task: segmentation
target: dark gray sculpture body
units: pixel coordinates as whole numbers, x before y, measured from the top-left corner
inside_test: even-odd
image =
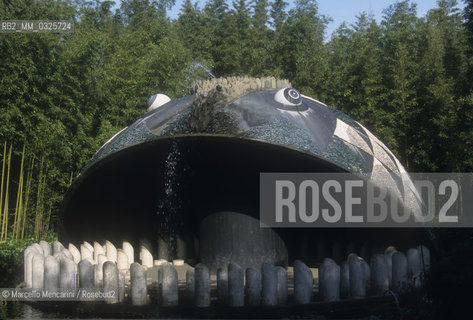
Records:
[[[197,262],[201,258],[213,274],[219,268],[233,261],[239,263],[244,270],[249,267],[260,268],[262,261],[285,267],[289,262],[300,257],[290,255],[294,248],[323,239],[331,241],[345,237],[351,240],[376,241],[382,238],[397,246],[403,247],[392,239],[416,241],[416,231],[405,231],[401,237],[398,231],[337,233],[331,230],[277,230],[255,227],[253,221],[259,219],[259,173],[264,172],[347,172],[368,179],[386,188],[407,204],[413,201],[412,184],[403,167],[390,150],[363,126],[346,115],[312,98],[302,95],[287,82],[272,78],[229,78],[197,83],[194,95],[172,100],[146,113],[138,120],[112,137],[97,153],[76,179],[66,195],[61,212],[61,240],[68,242],[85,239],[99,239],[114,241],[138,241],[139,237],[155,240],[166,238],[170,257],[176,254],[175,238],[197,238],[200,242],[200,253],[194,252]],[[246,251],[249,243],[255,248],[254,253],[237,254]],[[221,222],[228,227],[220,230],[210,226]],[[83,221],[94,221],[88,228],[81,228]],[[227,252],[229,242],[236,243],[231,252]],[[226,212],[241,213],[231,217]]]

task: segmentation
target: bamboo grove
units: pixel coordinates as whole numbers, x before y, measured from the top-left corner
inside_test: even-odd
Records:
[[[288,79],[303,93],[317,98],[349,114],[378,135],[412,172],[463,172],[473,170],[473,0],[464,1],[461,11],[456,0],[439,0],[437,6],[419,18],[414,1],[398,1],[385,9],[383,19],[377,22],[370,14],[353,12],[357,19],[353,25],[343,24],[330,36],[325,32],[330,18],[319,12],[316,0],[297,0],[293,10],[282,0],[236,0],[231,4],[224,0],[208,0],[204,3],[185,0],[176,19],[169,18],[168,10],[175,5],[173,0],[125,0],[115,4],[111,1],[57,0],[0,1],[0,20],[37,19],[73,20],[76,28],[69,34],[0,34],[0,159],[1,163],[0,206],[1,241],[29,236],[40,238],[56,228],[58,206],[71,181],[99,147],[115,133],[138,118],[149,96],[158,92],[177,97],[189,94],[189,80],[208,76],[193,67],[200,64],[208,67],[215,76],[248,75],[257,77],[271,75]]]

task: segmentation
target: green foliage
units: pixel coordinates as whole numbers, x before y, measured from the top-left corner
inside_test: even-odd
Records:
[[[271,24],[277,34],[280,31],[286,19],[287,15],[286,11],[285,11],[288,4],[288,3],[283,0],[273,0],[275,1],[271,3],[271,8],[270,15],[272,19],[272,20]]]
[[[34,237],[29,237],[22,240],[15,240],[11,239],[0,242],[0,274],[3,274],[0,278],[0,287],[7,288],[14,288],[23,281],[24,274],[23,270],[24,250],[31,244],[35,242]],[[53,233],[49,233],[45,240],[51,244],[53,241],[57,240],[57,236]]]
[[[310,0],[299,0],[297,3],[297,8],[290,11],[287,19],[281,29],[280,34],[275,45],[274,58],[277,64],[282,72],[281,76],[291,79],[292,84],[307,94],[311,95],[315,95],[321,92],[321,86],[325,79],[327,70],[326,60],[326,49],[323,43],[325,27],[328,22],[327,18],[319,14],[316,1]]]

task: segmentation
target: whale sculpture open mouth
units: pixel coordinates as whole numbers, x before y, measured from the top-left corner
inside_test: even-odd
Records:
[[[155,244],[155,252],[159,259],[183,259],[192,263],[204,261],[214,273],[220,267],[232,261],[239,261],[242,267],[259,266],[263,261],[286,266],[296,259],[319,264],[326,255],[339,262],[349,252],[367,243],[372,249],[363,249],[372,254],[382,250],[382,245],[394,245],[402,249],[424,242],[425,234],[417,230],[391,229],[375,230],[261,229],[257,223],[259,215],[259,174],[263,172],[344,172],[369,179],[377,179],[378,184],[398,194],[401,200],[412,196],[411,183],[401,164],[388,148],[360,124],[342,113],[291,88],[290,82],[273,79],[230,78],[197,83],[194,95],[169,101],[145,114],[137,121],[116,135],[101,148],[75,181],[66,195],[61,212],[60,239],[64,242],[80,242],[86,239],[120,241],[125,240],[136,243],[143,239]]]

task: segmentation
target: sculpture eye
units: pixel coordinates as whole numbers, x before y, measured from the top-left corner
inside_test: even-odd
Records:
[[[275,101],[287,106],[297,106],[301,104],[302,103],[302,99],[300,94],[299,91],[293,88],[283,88],[278,91],[275,95]]]
[[[167,103],[172,100],[166,95],[162,94],[157,93],[159,94],[155,94],[149,98],[147,105],[147,110],[148,112],[157,108]]]

